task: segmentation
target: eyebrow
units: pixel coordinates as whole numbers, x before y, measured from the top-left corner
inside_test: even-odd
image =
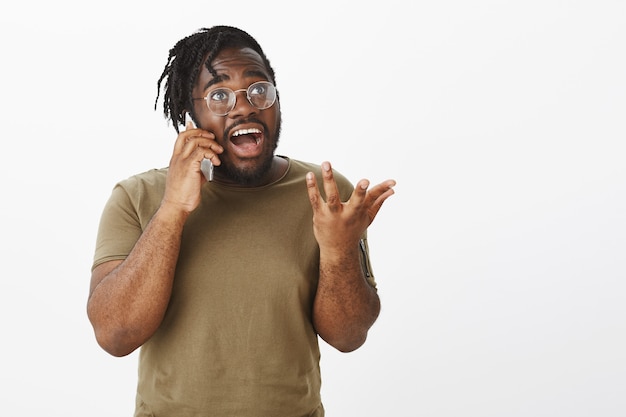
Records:
[[[210,87],[221,82],[229,80],[231,78],[225,74],[220,74],[213,78],[206,83],[204,87],[203,91],[205,91]],[[244,73],[244,77],[249,78],[257,77],[262,78],[269,81],[268,75],[264,71],[256,70],[249,70]]]

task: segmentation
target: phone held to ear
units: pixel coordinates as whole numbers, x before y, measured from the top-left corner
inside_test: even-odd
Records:
[[[201,170],[207,181],[212,181],[213,179],[213,166],[212,162],[208,159],[204,158],[201,163]],[[189,113],[185,113],[185,126],[187,125],[187,121],[191,122],[194,128],[196,127]]]
[[[212,162],[208,159],[206,159],[206,158],[202,160],[201,165],[201,170],[207,181],[212,181],[213,179],[213,166]]]

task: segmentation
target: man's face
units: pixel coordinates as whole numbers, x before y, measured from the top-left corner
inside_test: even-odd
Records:
[[[263,181],[264,176],[268,174],[278,142],[280,131],[281,117],[278,98],[271,107],[261,110],[254,106],[248,101],[245,90],[253,83],[260,81],[270,81],[270,76],[259,54],[249,48],[229,48],[221,51],[211,63],[218,76],[214,77],[203,65],[191,95],[195,98],[204,97],[218,88],[228,88],[234,91],[244,90],[236,93],[236,102],[232,110],[225,116],[218,116],[209,109],[205,100],[194,100],[194,110],[198,123],[198,127],[214,133],[217,141],[225,149],[219,156],[222,164],[216,168],[216,175],[227,181],[243,185],[254,185]]]

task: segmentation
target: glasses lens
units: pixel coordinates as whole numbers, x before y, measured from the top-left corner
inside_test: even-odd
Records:
[[[269,82],[265,81],[261,81],[252,84],[248,87],[247,94],[249,100],[252,105],[261,110],[266,109],[270,107],[274,104],[276,97],[276,90],[273,84]]]
[[[208,95],[206,97],[207,104],[210,110],[217,115],[223,116],[227,114],[234,106],[236,99],[235,93],[229,89],[221,88],[213,91]]]
[[[274,104],[276,97],[276,91],[275,87],[272,83],[265,81],[260,81],[250,85],[247,90],[247,97],[250,103],[259,110],[263,110],[269,108]],[[215,114],[219,116],[225,116],[235,107],[236,101],[236,93],[230,89],[226,88],[219,88],[210,92],[205,98],[207,104],[210,110]],[[236,90],[238,92],[245,90]]]

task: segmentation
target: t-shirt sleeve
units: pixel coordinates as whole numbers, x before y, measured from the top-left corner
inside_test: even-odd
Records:
[[[121,260],[126,258],[143,232],[137,211],[135,209],[127,190],[122,185],[117,184],[113,189],[111,194],[102,212],[98,229],[95,252],[92,269],[102,263],[113,260]]]
[[[113,260],[123,260],[128,256],[160,205],[164,192],[167,169],[154,169],[128,178],[117,183],[114,187],[101,215],[96,241],[95,255],[93,260],[92,269],[102,263]]]

